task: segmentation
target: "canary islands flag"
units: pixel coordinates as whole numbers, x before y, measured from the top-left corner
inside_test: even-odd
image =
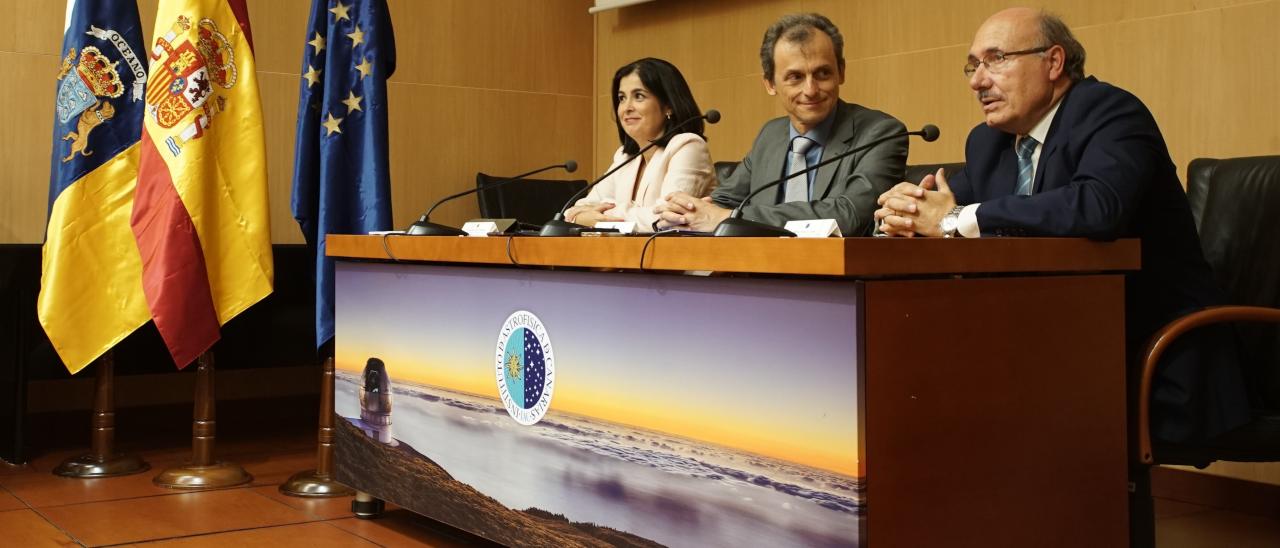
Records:
[[[41,289],[38,302],[38,318],[64,364],[74,374],[151,318],[142,293],[140,258],[129,223],[137,173],[139,140],[144,110],[145,57],[138,11],[134,0],[68,0],[60,65],[57,79],[47,229],[43,251]]]
[[[151,315],[177,366],[183,368],[219,340],[220,326],[272,292],[273,264],[270,241],[266,163],[262,112],[245,0],[159,0],[145,94],[146,112],[140,144],[138,182],[131,222],[142,264],[142,286]]]
[[[395,70],[395,43],[389,14],[384,0],[314,0],[306,35],[297,129],[292,210],[315,257],[316,275],[316,344],[321,346],[334,336],[334,262],[325,256],[326,234],[359,234],[392,228],[392,217],[388,153],[387,80]]]

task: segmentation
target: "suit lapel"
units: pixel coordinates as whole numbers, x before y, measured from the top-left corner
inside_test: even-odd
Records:
[[[614,197],[615,205],[627,207],[631,204],[631,194],[634,193],[638,197],[643,195],[643,186],[637,190],[634,186],[643,185],[643,181],[637,179],[643,158],[639,158],[629,163],[613,175],[620,178],[620,182],[625,180],[626,184],[615,186],[615,195]],[[646,175],[649,170],[646,166]]]
[[[1073,92],[1079,85],[1089,85],[1089,80],[1078,82],[1069,89],[1060,102],[1046,137],[1036,169],[1033,187],[1035,193],[1045,191],[1044,182],[1046,171],[1045,166],[1050,165],[1049,160],[1060,151],[1067,141],[1067,136],[1072,132],[1064,126],[1069,125],[1070,118],[1066,114],[1070,108],[1070,100]]]
[[[774,136],[764,140],[765,144],[763,153],[759,159],[761,165],[753,170],[751,189],[753,192],[765,184],[771,182],[784,175],[785,160],[789,146],[788,134],[789,120],[785,123],[776,125]],[[762,203],[777,203],[776,197],[767,197]],[[755,176],[756,172],[763,176]]]
[[[645,194],[651,184],[655,170],[651,169],[653,165],[658,164],[662,155],[666,152],[666,147],[658,147],[646,166],[643,175],[636,181],[634,172],[631,179],[635,181],[636,187],[634,191],[635,201],[640,203],[644,202]],[[641,159],[632,163],[636,165],[635,171],[638,172]],[[626,198],[630,204],[630,197]]]
[[[1000,139],[1004,143],[1001,147],[996,172],[997,176],[991,183],[991,192],[988,199],[1013,195],[1017,188],[1018,165],[1016,153],[1014,146],[1015,140],[1011,136]]]
[[[846,118],[850,114],[846,112],[845,103],[842,101],[837,103],[836,117],[831,128],[832,135],[829,136],[820,161],[826,161],[827,159],[850,150],[856,131],[852,123],[846,122]],[[812,200],[820,199],[826,195],[833,183],[839,169],[844,163],[852,161],[849,157],[837,162],[824,166],[817,171],[811,195]]]

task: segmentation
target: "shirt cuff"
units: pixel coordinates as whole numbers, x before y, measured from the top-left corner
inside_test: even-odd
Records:
[[[977,238],[981,237],[981,231],[976,216],[976,212],[980,204],[975,203],[964,206],[958,215],[958,222],[957,229],[960,235],[966,238]]]

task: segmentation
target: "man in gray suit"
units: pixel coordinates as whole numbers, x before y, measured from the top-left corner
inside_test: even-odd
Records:
[[[798,172],[835,155],[882,137],[905,132],[905,126],[890,115],[839,100],[839,88],[845,77],[842,34],[830,20],[819,14],[786,15],[766,31],[760,52],[766,92],[777,97],[789,116],[768,121],[759,133],[751,150],[732,174],[708,198],[698,199],[682,192],[673,193],[654,210],[662,216],[654,228],[676,227],[710,232],[754,190],[787,174],[796,173],[795,177],[753,198],[743,209],[743,218],[781,226],[790,220],[835,219],[845,237],[871,234],[877,197],[904,178],[908,144],[906,135],[803,175]]]

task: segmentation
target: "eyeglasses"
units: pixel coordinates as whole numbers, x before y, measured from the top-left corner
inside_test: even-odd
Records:
[[[995,51],[987,55],[982,59],[977,61],[971,60],[964,66],[964,73],[967,78],[971,78],[976,72],[979,67],[985,65],[988,71],[992,73],[999,73],[1011,58],[1018,55],[1037,54],[1042,53],[1054,47],[1050,45],[1036,48],[1016,51],[1011,52]]]

